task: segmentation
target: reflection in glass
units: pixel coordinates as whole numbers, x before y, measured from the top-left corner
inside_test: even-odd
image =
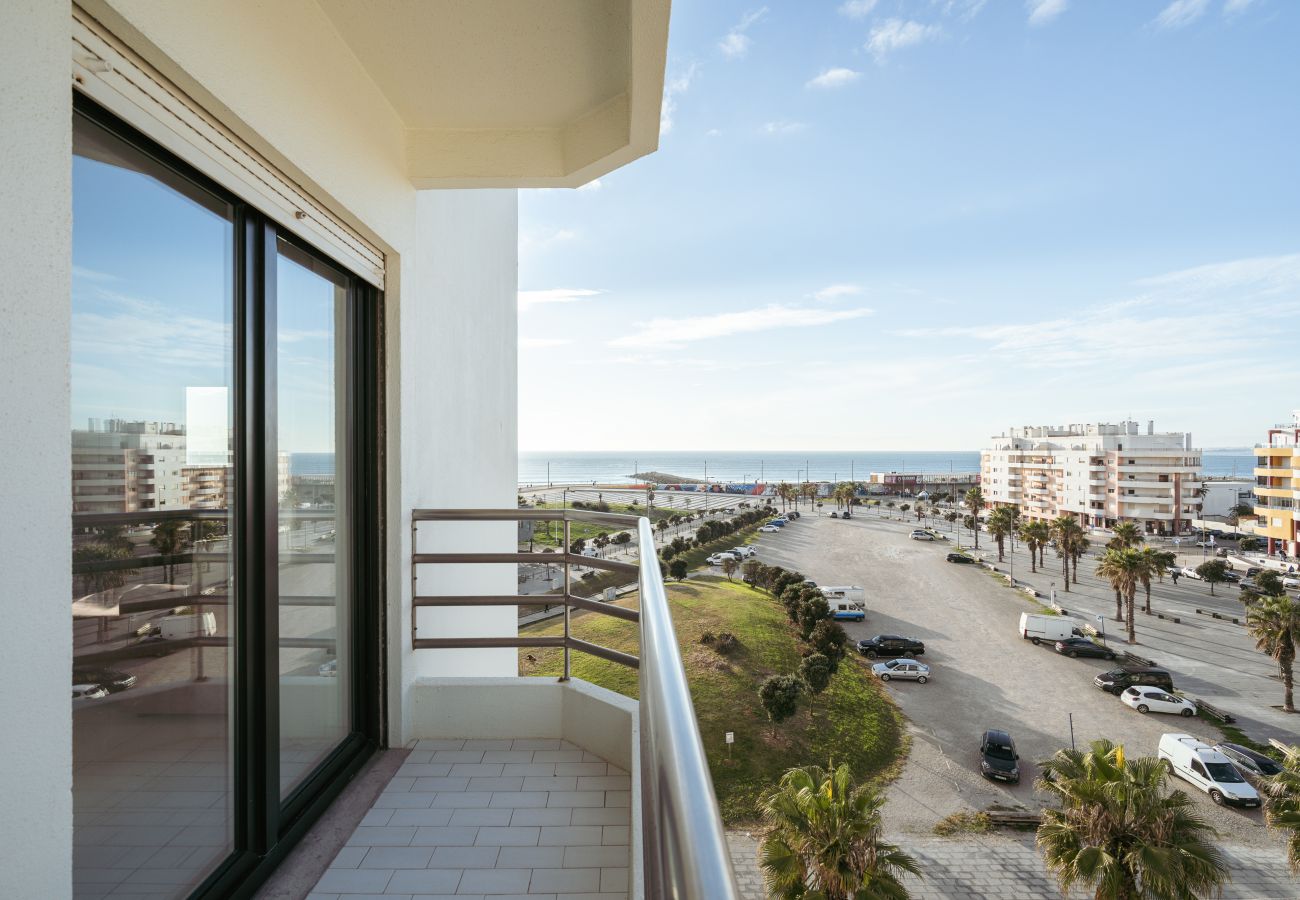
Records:
[[[146,893],[159,897],[185,897],[232,849],[230,636],[233,630],[229,506],[233,500],[231,437],[233,225],[231,208],[80,116],[74,128],[74,269],[72,307],[72,456],[74,836],[74,881],[77,897]]]
[[[290,793],[351,730],[348,687],[351,661],[348,624],[351,600],[348,519],[347,448],[344,433],[347,373],[344,353],[347,280],[343,274],[281,239],[277,264],[277,344],[279,495],[279,570],[280,780],[282,797]]]

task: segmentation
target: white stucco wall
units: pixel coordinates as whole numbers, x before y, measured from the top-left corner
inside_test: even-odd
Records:
[[[7,0],[0,35],[0,269],[7,285],[0,293],[0,418],[7,423],[0,445],[0,515],[0,606],[5,626],[0,632],[0,722],[4,723],[0,772],[0,893],[14,897],[57,898],[71,896],[71,711],[69,676],[71,667],[70,568],[69,296],[71,287],[71,107],[68,45],[70,29],[67,5],[40,0]]]

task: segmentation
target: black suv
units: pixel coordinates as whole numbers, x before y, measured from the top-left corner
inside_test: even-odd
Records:
[[[946,560],[951,563],[966,564],[973,564],[976,560],[964,554],[955,552],[951,552],[946,555]]]
[[[1115,659],[1115,653],[1108,648],[1101,646],[1086,638],[1076,637],[1055,641],[1055,648],[1056,652],[1075,658],[1083,656],[1102,658],[1109,660]]]
[[[1094,684],[1103,690],[1118,696],[1126,689],[1133,686],[1147,686],[1158,687],[1170,693],[1174,691],[1172,676],[1168,671],[1157,667],[1130,667],[1126,666],[1097,675],[1094,680]]]
[[[980,749],[980,769],[983,776],[990,779],[1019,783],[1020,773],[1018,765],[1018,754],[1013,740],[1007,732],[999,730],[988,730],[983,733]]]
[[[869,639],[858,641],[856,645],[858,652],[871,659],[879,657],[918,656],[923,655],[925,650],[923,642],[905,637],[893,635],[878,635]]]
[[[111,693],[123,692],[136,684],[136,676],[130,673],[120,671],[96,669],[74,669],[72,676],[73,684],[98,684]]]

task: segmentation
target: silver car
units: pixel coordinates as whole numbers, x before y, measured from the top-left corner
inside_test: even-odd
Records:
[[[889,681],[895,679],[911,679],[923,684],[927,682],[930,674],[930,668],[926,665],[907,658],[897,658],[872,665],[872,672],[883,681]]]

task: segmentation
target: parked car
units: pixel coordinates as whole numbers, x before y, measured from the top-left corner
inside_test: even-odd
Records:
[[[1123,666],[1117,669],[1098,674],[1094,679],[1094,685],[1112,694],[1120,695],[1127,688],[1135,686],[1148,686],[1160,688],[1171,693],[1174,689],[1172,676],[1167,670],[1157,667]]]
[[[907,657],[923,655],[925,651],[924,643],[916,639],[894,635],[877,635],[871,638],[857,641],[857,651],[871,660],[880,657]]]
[[[791,510],[787,515],[790,517],[788,518],[797,519],[801,517],[801,513],[796,510]]]
[[[1227,757],[1244,777],[1256,788],[1282,771],[1281,765],[1275,760],[1268,756],[1235,743],[1222,742],[1214,745],[1213,749]]]
[[[729,551],[723,551],[714,554],[706,558],[706,562],[711,565],[720,565],[725,561],[739,561],[739,556],[733,552]]]
[[[1113,651],[1086,638],[1078,637],[1071,637],[1056,641],[1054,645],[1056,652],[1075,658],[1082,656],[1114,660],[1116,655]]]
[[[1000,730],[986,730],[982,736],[980,746],[980,769],[983,776],[990,779],[1019,783],[1020,773],[1018,765],[1018,754],[1013,740],[1007,732]]]
[[[318,668],[318,674],[322,677],[337,677],[338,673],[338,661],[336,657],[324,663]]]
[[[1225,571],[1223,574],[1223,581],[1227,583],[1238,583],[1242,580],[1241,576],[1234,572],[1230,571]]]
[[[831,618],[838,620],[863,621],[865,617],[865,609],[862,603],[846,600],[835,600],[828,598]]]
[[[1259,794],[1243,777],[1229,758],[1209,745],[1188,734],[1166,733],[1160,737],[1157,756],[1164,761],[1168,771],[1188,781],[1209,795],[1217,805],[1229,804],[1255,808],[1260,805]]]
[[[926,683],[929,679],[930,669],[927,665],[914,661],[902,659],[895,659],[872,665],[872,672],[883,681],[900,680],[914,680],[922,684]]]
[[[1022,638],[1036,645],[1044,641],[1053,642],[1083,635],[1074,620],[1066,617],[1022,612],[1018,626],[1018,632]]]
[[[838,512],[834,511],[830,511],[829,517],[833,519],[837,519],[839,516]]]
[[[951,552],[946,555],[946,561],[958,564],[972,564],[976,562],[973,558],[961,553]]]
[[[98,684],[74,684],[72,687],[72,700],[74,704],[85,701],[89,701],[101,699],[108,696],[109,692],[105,688]]]
[[[852,513],[847,510],[842,513],[841,518],[844,519],[852,519]]]
[[[1147,687],[1128,687],[1119,695],[1123,703],[1143,714],[1151,712],[1174,714],[1189,718],[1196,714],[1196,705],[1189,700],[1167,692],[1159,688]]]
[[[783,527],[788,524],[788,519],[778,518],[770,520],[765,524],[768,526]]]
[[[1182,576],[1195,580],[1202,580],[1201,576],[1197,573],[1195,567],[1182,567],[1180,571]]]
[[[920,529],[911,531],[910,538],[914,540],[927,541],[934,541],[934,536],[926,531]]]
[[[1300,577],[1293,575],[1282,576],[1281,582],[1284,588],[1292,589],[1296,588],[1300,588]]]
[[[773,533],[781,530],[780,526],[769,524],[762,526],[758,529],[761,532]]]
[[[1259,574],[1263,570],[1258,566],[1246,566],[1243,573],[1246,578],[1252,578]],[[1231,560],[1226,564],[1228,571],[1237,571],[1235,564]]]
[[[734,547],[729,551],[737,556],[738,558],[743,559],[756,555],[756,551],[754,548],[747,546]]]
[[[121,671],[97,669],[75,669],[72,674],[72,680],[74,684],[93,684],[100,685],[110,693],[116,693],[124,691],[134,686],[137,680],[135,675]]]

